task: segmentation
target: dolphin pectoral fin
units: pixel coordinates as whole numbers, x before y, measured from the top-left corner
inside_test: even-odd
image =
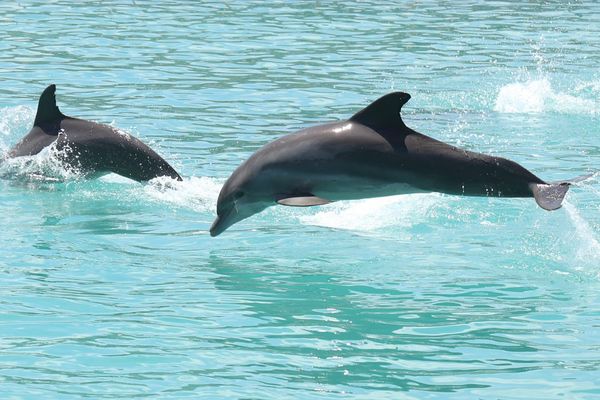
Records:
[[[540,184],[533,183],[529,185],[537,204],[542,208],[549,211],[555,210],[561,207],[564,198],[569,188],[570,184],[569,182],[560,182],[562,183]]]
[[[330,203],[332,201],[311,195],[302,195],[304,196],[299,196],[283,197],[277,200],[278,204],[286,206],[299,207],[303,207],[323,205]]]

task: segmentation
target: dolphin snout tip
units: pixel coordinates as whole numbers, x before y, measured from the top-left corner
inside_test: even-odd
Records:
[[[209,231],[211,237],[214,237],[218,236],[220,232],[217,231],[216,226],[218,221],[218,217],[213,223],[210,228]]]
[[[217,216],[214,221],[209,230],[209,232],[211,237],[215,237],[221,234],[225,229],[223,228],[222,219],[220,216]]]

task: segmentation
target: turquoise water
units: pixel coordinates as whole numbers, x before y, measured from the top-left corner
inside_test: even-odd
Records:
[[[39,94],[49,83],[56,83],[58,104],[66,114],[115,125],[149,143],[186,177],[181,184],[158,179],[144,186],[113,175],[86,182],[59,169],[47,154],[0,166],[0,390],[3,398],[163,398],[332,399],[600,398],[600,184],[598,174],[570,190],[564,208],[551,213],[540,210],[532,199],[491,199],[422,194],[337,203],[313,209],[271,208],[234,226],[216,239],[208,235],[220,186],[236,166],[260,146],[282,135],[316,123],[346,118],[389,90],[404,90],[414,97],[404,108],[404,119],[412,128],[460,147],[515,159],[546,180],[570,178],[600,168],[600,6],[593,2],[539,4],[424,2],[396,6],[373,2],[339,4],[324,2],[199,4],[195,2],[145,2],[136,0],[80,5],[65,1],[0,2],[0,150],[2,154],[31,128]]]

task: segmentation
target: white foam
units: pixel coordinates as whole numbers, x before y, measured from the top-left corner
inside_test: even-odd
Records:
[[[533,113],[554,112],[570,114],[596,114],[600,111],[597,102],[593,100],[574,96],[566,93],[556,92],[547,78],[523,82],[511,83],[500,88],[495,104],[494,110],[501,113]]]
[[[113,129],[113,132],[117,134],[127,141],[130,142],[132,141],[132,135],[127,131],[123,129],[112,126],[114,123],[114,121],[111,125]]]
[[[578,91],[584,91],[589,90],[593,92],[600,92],[600,80],[595,80],[597,81],[585,82],[581,83],[576,86],[575,90]]]
[[[217,200],[222,185],[223,184],[214,178],[202,177],[196,177],[186,178],[182,181],[178,181],[167,177],[160,177],[152,180],[143,188],[144,194],[157,201],[168,203],[180,207],[188,208],[198,212],[202,212],[213,211],[216,206]]]
[[[25,156],[5,159],[0,165],[0,176],[25,181],[40,181],[49,182],[73,180],[81,177],[80,172],[71,168],[65,168],[64,164],[60,161],[61,153],[71,151],[68,147],[59,151],[56,147],[54,143],[52,143],[37,154],[32,156]]]
[[[306,215],[300,216],[300,221],[305,224],[355,231],[374,231],[391,226],[410,227],[414,225],[416,221],[422,221],[434,206],[441,201],[442,196],[437,194],[409,194],[403,195],[335,203],[324,207],[324,210],[312,215]]]

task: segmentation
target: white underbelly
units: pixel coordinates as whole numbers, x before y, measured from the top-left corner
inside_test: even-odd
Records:
[[[332,201],[360,199],[404,194],[419,193],[423,192],[423,190],[407,183],[392,183],[366,179],[346,177],[342,179],[315,179],[313,182],[313,195]]]

